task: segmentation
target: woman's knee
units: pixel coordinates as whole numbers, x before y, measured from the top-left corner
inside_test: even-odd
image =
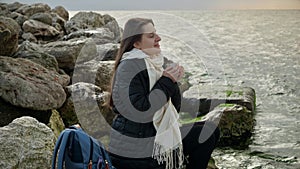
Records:
[[[218,127],[213,123],[208,121],[204,123],[202,127],[201,131],[199,135],[199,140],[198,138],[199,143],[203,143],[207,141],[213,141],[215,144],[219,139],[220,135],[220,131]]]

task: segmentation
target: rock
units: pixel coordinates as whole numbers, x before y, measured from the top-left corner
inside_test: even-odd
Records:
[[[9,17],[15,20],[18,16],[23,15],[16,12],[12,12],[8,15],[5,16],[8,17]]]
[[[195,111],[198,111],[198,116],[205,116],[200,120],[207,120],[214,121],[219,127],[221,132],[221,136],[219,144],[221,146],[229,146],[239,148],[244,148],[248,146],[251,142],[250,138],[251,138],[255,123],[254,115],[255,109],[255,93],[254,89],[248,87],[218,86],[206,86],[201,85],[197,86],[192,86],[188,91],[184,92],[182,106],[181,111],[185,112],[189,112],[193,115]]]
[[[95,30],[96,28],[100,28],[104,26],[105,24],[104,20],[101,14],[99,14],[95,12],[78,12],[66,23],[65,27],[68,34],[79,30],[87,30],[85,29],[91,30]]]
[[[72,79],[72,83],[74,84],[78,82],[84,82],[93,84],[99,87],[103,90],[105,91],[109,91],[110,87],[110,83],[113,72],[114,65],[114,61],[101,61],[91,60],[91,61],[80,64],[77,65],[76,68],[73,73]]]
[[[70,20],[69,19],[69,14],[67,10],[62,6],[56,6],[53,10],[52,8],[52,12],[56,13],[66,21]]]
[[[60,36],[59,37],[61,40],[61,36],[65,33],[62,32],[64,32],[64,28],[58,23],[54,22],[52,25],[54,28],[60,32],[61,32]],[[50,39],[49,41],[54,41]],[[46,43],[48,43],[47,41]],[[58,38],[57,37],[57,39],[58,39]]]
[[[117,43],[121,41],[121,30],[118,23],[117,23],[116,19],[111,16],[107,14],[103,15],[104,20],[105,24],[105,26],[104,27],[109,29],[110,31],[114,33],[114,42]]]
[[[37,13],[49,13],[51,9],[49,6],[49,5],[41,3],[37,3],[35,4],[27,5],[23,5],[15,11],[21,14],[25,15],[29,17]]]
[[[28,18],[34,20],[47,24],[48,25],[52,25],[52,16],[48,13],[36,13],[34,14]]]
[[[0,56],[10,56],[17,50],[18,44],[18,39],[20,28],[17,22],[16,23],[13,19],[6,17],[0,16]]]
[[[10,12],[8,7],[7,4],[0,3],[0,16],[7,16],[9,13]]]
[[[218,105],[224,103],[238,104],[246,107],[246,108],[254,113],[256,105],[256,98],[254,89],[253,89],[249,87],[229,86],[214,85],[195,85],[191,87],[187,90],[187,91],[183,93],[183,97],[188,99],[195,98],[199,100],[199,102],[206,102],[204,103],[208,105],[200,105],[201,109],[204,113],[206,113],[211,110]],[[182,106],[186,107],[185,105]]]
[[[94,30],[79,30],[75,32],[73,32],[63,37],[64,40],[69,40],[69,39],[85,37],[92,38],[97,45],[105,44],[106,43],[110,43],[114,41],[113,37],[114,37],[113,31],[112,33],[108,28],[98,28]]]
[[[76,14],[65,24],[66,32],[69,35],[64,38],[68,39],[80,36],[84,36],[93,38],[96,43],[97,44],[112,43],[116,43],[120,42],[121,32],[119,26],[117,22],[114,18],[109,15],[102,15],[98,13],[92,12],[79,12]]]
[[[16,59],[7,57],[0,57],[0,96],[6,101],[14,105],[35,110],[44,110],[55,109],[61,107],[65,100],[66,96],[63,86],[66,86],[69,82],[69,77],[65,75],[61,75],[54,71],[49,70],[40,65],[33,62],[29,60],[21,58]]]
[[[1,98],[0,99],[0,127],[5,126],[12,122],[15,119],[24,116],[30,116],[35,118],[40,122],[46,124],[48,124],[50,116],[52,114],[50,110],[43,111],[39,110],[34,110],[26,108],[15,106],[5,101]]]
[[[25,5],[18,2],[13,2],[15,3],[7,4],[8,8],[11,12],[13,12],[20,8],[21,7]]]
[[[39,21],[29,19],[23,23],[22,29],[23,29],[25,33],[28,32],[32,33],[36,38],[44,40],[53,39],[57,39],[61,33],[62,32],[60,32],[52,26]]]
[[[31,33],[24,33],[21,35],[22,39],[24,39],[26,41],[37,43],[38,42],[35,36]]]
[[[254,126],[256,122],[254,118],[254,114],[249,110],[245,107],[240,105],[234,104],[221,104],[207,114],[202,118],[202,120],[206,120],[213,121],[219,126],[220,131],[220,135],[219,146],[229,146],[237,148],[245,148],[251,143],[250,139],[254,130]]]
[[[24,22],[29,19],[28,18],[28,17],[24,15],[20,14],[16,12],[12,12],[10,16],[10,17],[16,21],[20,27],[21,28],[22,27]]]
[[[74,70],[75,64],[85,62],[90,60],[96,57],[97,50],[96,48],[96,44],[90,39],[72,39],[68,41],[62,41],[52,42],[41,46],[46,53],[55,56],[58,63],[59,68],[63,69],[66,73],[70,74]]]
[[[119,49],[120,44],[110,43],[105,43],[107,44],[97,45],[97,56],[99,56],[95,59],[98,61],[114,61]]]
[[[76,114],[74,110],[73,100],[71,96],[68,96],[66,100],[62,106],[58,109],[57,110],[61,116],[62,119],[65,126],[66,127],[70,127],[71,125],[78,124],[79,122]]]
[[[49,120],[48,126],[51,128],[54,133],[54,134],[57,139],[60,134],[65,128],[65,126],[61,117],[58,111],[56,110],[52,110],[52,112],[51,116]]]
[[[95,81],[95,85],[100,87],[105,91],[110,91],[111,79],[113,75],[114,69],[114,61],[101,61],[99,65],[100,65],[98,69],[97,70],[96,78]]]
[[[58,15],[58,14],[53,12],[51,13],[52,19],[52,26],[54,27],[59,31],[64,32],[65,35],[65,28],[64,26],[66,22],[66,20]]]
[[[24,40],[32,39],[33,42],[41,43],[44,44],[50,41],[55,41],[61,38],[65,33],[64,27],[66,20],[59,16],[60,13],[64,17],[68,16],[68,12],[62,7],[58,7],[57,9],[50,10],[52,9],[46,4],[39,3],[30,5],[25,5],[18,3],[12,4],[4,4],[0,6],[6,9],[5,16],[9,17],[15,20],[19,24],[22,29],[22,32],[20,32],[20,37],[24,37]],[[22,36],[23,32],[26,33],[30,33],[36,37],[34,38],[26,36],[26,34]],[[22,43],[23,39],[21,38],[19,42]]]
[[[68,126],[79,122],[83,128],[90,134],[94,137],[99,139],[105,135],[109,134],[110,130],[110,125],[115,114],[111,112],[109,108],[102,105],[108,100],[109,93],[103,91],[98,87],[92,84],[80,82],[75,84],[74,84],[67,87],[67,91],[69,96],[63,107],[59,109],[59,113],[60,112],[64,121],[69,120],[64,117],[69,117],[73,118],[77,115],[78,122],[74,121],[71,123],[64,123]]]
[[[14,120],[13,122],[6,126],[0,128],[0,168],[20,168],[24,169],[41,168],[51,168],[51,162],[52,152],[54,148],[55,142],[55,138],[53,133],[49,127],[42,123],[40,123],[35,119],[31,117],[26,116]]]
[[[24,41],[19,47],[18,51],[15,53],[13,57],[16,58],[25,58],[41,65],[50,70],[53,70],[57,72],[59,71],[58,64],[58,63],[55,57],[51,55],[44,52],[40,46],[34,43],[31,43],[27,41]]]

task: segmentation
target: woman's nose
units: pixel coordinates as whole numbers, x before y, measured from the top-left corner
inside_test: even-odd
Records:
[[[157,33],[156,35],[156,39],[157,43],[159,41],[161,41],[161,39],[159,35]]]

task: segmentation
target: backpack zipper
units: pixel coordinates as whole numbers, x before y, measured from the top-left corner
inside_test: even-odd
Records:
[[[109,169],[108,161],[106,159],[105,161],[105,165],[106,165],[105,169]]]
[[[88,169],[92,169],[92,160],[90,160],[88,165]]]

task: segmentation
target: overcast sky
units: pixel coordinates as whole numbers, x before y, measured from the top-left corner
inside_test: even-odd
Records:
[[[39,2],[45,3],[51,6],[52,8],[59,5],[64,6],[68,10],[172,10],[189,9],[193,10],[202,9],[300,9],[300,0],[146,0],[148,1],[142,0],[47,0],[20,0],[17,1],[26,4],[31,4]],[[10,3],[15,2],[14,0],[0,0],[0,2]]]

